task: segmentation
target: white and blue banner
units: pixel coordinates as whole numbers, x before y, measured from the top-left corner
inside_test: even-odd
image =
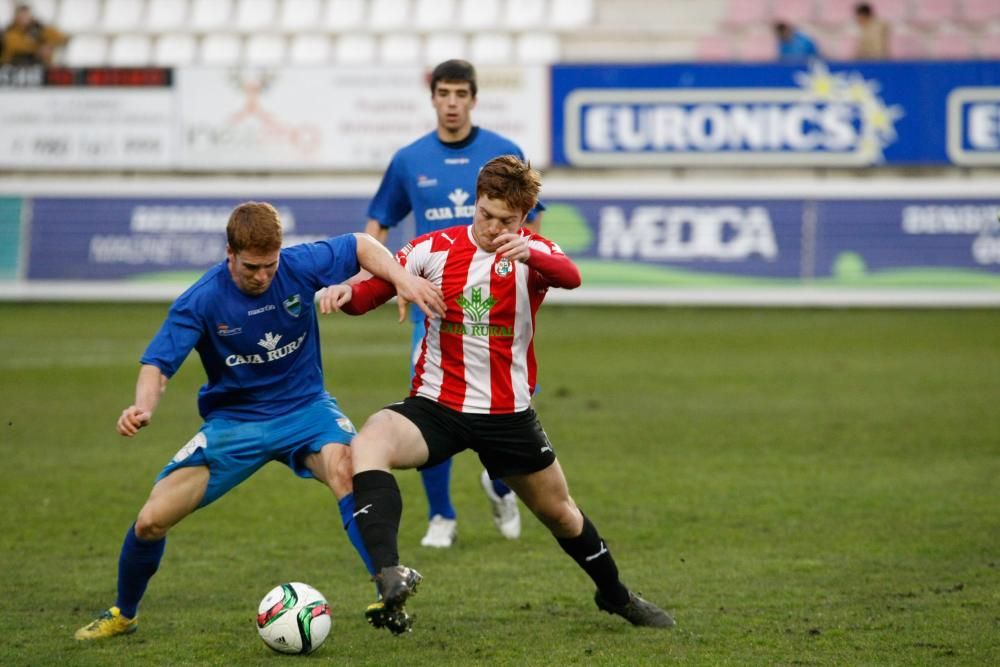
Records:
[[[552,68],[552,164],[585,167],[716,166],[863,167],[878,165],[1000,165],[1000,61],[883,63],[825,63],[817,61],[807,65],[718,64],[559,65]]]

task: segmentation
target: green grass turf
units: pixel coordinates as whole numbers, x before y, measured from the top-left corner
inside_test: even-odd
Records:
[[[334,613],[334,632],[310,663],[414,665],[773,665],[989,665],[1000,660],[1000,311],[740,310],[542,308],[538,341],[542,390],[535,403],[579,502],[608,540],[626,582],[673,612],[680,625],[669,633],[637,629],[595,610],[590,583],[530,516],[520,542],[503,541],[492,526],[472,453],[457,458],[453,490],[460,513],[460,540],[448,552],[421,549],[425,507],[416,472],[398,474],[406,502],[401,537],[402,559],[426,576],[411,605],[416,631],[399,639],[367,627],[361,613],[374,592],[339,525],[333,498],[317,483],[298,480],[280,465],[271,465],[210,508],[192,515],[171,533],[165,559],[143,603],[139,633],[99,644],[77,644],[71,633],[112,601],[120,540],[161,467],[199,426],[193,395],[203,376],[196,357],[173,380],[152,425],[131,441],[115,435],[113,422],[132,397],[138,358],[165,313],[165,305],[1,304],[0,313],[1,453],[0,573],[1,665],[279,665],[296,659],[273,654],[258,640],[252,621],[258,601],[273,585],[290,579],[308,582],[327,594]],[[322,319],[328,385],[359,425],[371,411],[403,396],[408,325],[395,325],[391,306],[364,317]]]

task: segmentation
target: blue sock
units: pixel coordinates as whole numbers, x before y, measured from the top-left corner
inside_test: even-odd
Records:
[[[119,559],[117,607],[121,610],[122,615],[128,618],[136,618],[138,606],[150,580],[157,570],[165,549],[166,538],[154,541],[143,541],[135,535],[134,522],[128,530],[123,543]]]
[[[350,493],[339,500],[338,504],[342,520],[343,526],[351,543],[358,553],[365,565],[370,575],[375,575],[375,570],[370,556],[364,544],[358,527],[353,515],[355,510],[354,494]]]
[[[499,497],[503,497],[512,492],[512,489],[508,486],[500,479],[494,479],[492,483],[494,491]]]
[[[450,458],[442,463],[421,471],[421,476],[429,504],[429,519],[438,514],[447,519],[455,519],[457,515],[450,498],[450,483],[452,462]]]

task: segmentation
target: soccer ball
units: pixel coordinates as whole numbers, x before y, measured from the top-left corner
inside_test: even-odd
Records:
[[[317,649],[329,635],[332,621],[330,608],[324,596],[316,589],[304,583],[294,582],[279,585],[272,589],[260,602],[256,622],[258,631],[263,641],[272,649],[280,653],[308,654]]]

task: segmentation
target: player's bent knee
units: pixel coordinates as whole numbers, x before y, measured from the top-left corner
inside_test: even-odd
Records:
[[[155,541],[165,537],[170,527],[167,523],[156,521],[153,513],[148,511],[144,508],[140,513],[136,520],[134,530],[136,537],[144,541]]]

